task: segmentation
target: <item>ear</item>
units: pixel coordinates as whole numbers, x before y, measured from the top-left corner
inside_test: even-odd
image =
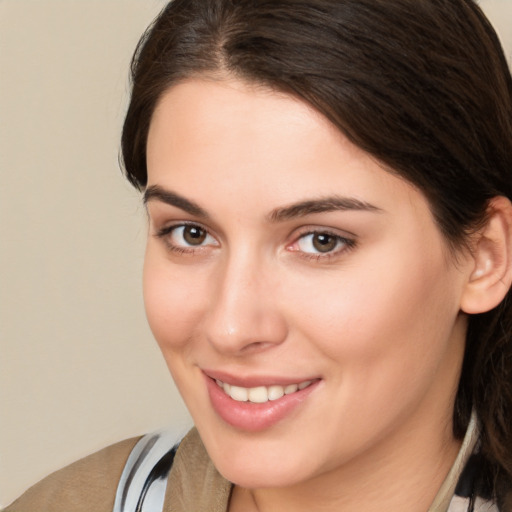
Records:
[[[487,211],[487,221],[485,225],[477,234],[472,249],[472,257],[473,265],[461,299],[461,310],[469,314],[476,314],[486,312],[497,306],[504,298],[512,284],[512,205],[509,199],[500,196],[492,199],[489,203]]]

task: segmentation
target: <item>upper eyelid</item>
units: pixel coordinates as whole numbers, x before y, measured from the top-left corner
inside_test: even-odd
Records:
[[[172,233],[176,229],[182,227],[189,226],[193,226],[205,231],[207,235],[214,239],[219,246],[220,243],[217,237],[211,233],[211,231],[200,223],[196,222],[186,221],[179,221],[171,224],[167,224],[156,230],[154,237],[162,239],[166,237]],[[190,249],[195,250],[200,249],[207,246],[190,246]],[[172,245],[170,242],[166,241],[166,244]],[[212,244],[206,244],[209,245],[214,245]]]
[[[317,226],[305,226],[293,230],[293,232],[288,236],[295,239],[293,240],[312,234],[326,234],[345,239],[357,239],[358,237],[353,233],[343,230],[332,228]],[[212,232],[212,230],[205,226],[201,222],[181,220],[183,221],[175,221],[168,223],[157,229],[157,233],[163,231],[168,231],[183,226],[196,226],[206,231],[210,235],[217,239],[217,237]]]
[[[354,233],[343,229],[328,227],[311,225],[309,226],[304,226],[300,228],[294,230],[295,235],[290,235],[296,240],[303,236],[310,234],[327,234],[338,237],[344,239],[354,240],[354,241],[358,239],[358,236]]]
[[[220,245],[219,240],[210,233],[211,232],[196,222],[184,222],[182,221],[165,225],[158,229],[152,235],[157,239],[172,253],[191,256],[203,253],[210,247],[219,247]],[[205,231],[207,235],[215,240],[215,244],[210,243],[197,245],[182,244],[171,241],[170,237],[172,236],[175,229],[182,228],[190,225],[195,226]]]
[[[316,225],[303,226],[295,229],[288,237],[288,241],[283,244],[287,247],[297,243],[300,239],[309,235],[320,234],[326,234],[348,242],[351,246],[355,245],[358,239],[357,235],[346,230],[342,230],[338,228],[327,227]],[[220,241],[218,236],[212,232],[212,230],[202,224],[201,222],[188,220],[179,220],[166,223],[161,227],[155,229],[154,237],[161,238],[171,233],[174,229],[185,226],[195,226],[202,229],[220,245]],[[325,254],[326,257],[329,254],[334,255],[337,251]]]
[[[196,221],[188,221],[182,220],[180,221],[175,221],[164,223],[161,227],[155,228],[157,234],[161,232],[170,231],[177,228],[185,226],[195,226],[207,232],[209,235],[214,236],[209,228],[208,228],[201,223]]]
[[[309,252],[301,250],[297,250],[293,251],[301,258],[309,261],[326,262],[333,260],[337,261],[338,259],[343,257],[346,253],[351,251],[358,246],[358,242],[357,237],[349,237],[330,232],[329,230],[318,230],[314,231],[305,232],[296,237],[287,247],[289,248],[293,245],[298,244],[300,240],[304,237],[317,234],[326,234],[338,238],[338,242],[342,242],[342,247],[324,253],[320,252]]]
[[[196,218],[193,213],[189,214],[186,212],[174,212],[170,214],[167,209],[160,209],[159,205],[166,205],[166,203],[151,200],[146,205],[146,213],[150,228],[152,225],[157,232],[168,227],[177,227],[181,225],[194,225],[199,227],[218,240],[223,236],[223,230],[215,223],[213,219],[208,219],[208,225],[204,224],[204,219]],[[155,204],[155,211],[151,212],[151,205]]]
[[[294,238],[292,242],[288,246],[295,244],[300,240],[308,236],[316,235],[321,234],[325,234],[331,236],[347,243],[347,245],[355,245],[357,241],[356,237],[351,237],[345,236],[326,230],[320,230],[318,231],[310,231],[302,233]]]

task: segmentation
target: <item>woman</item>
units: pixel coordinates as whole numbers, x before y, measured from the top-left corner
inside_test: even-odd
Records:
[[[510,294],[512,275],[512,80],[496,35],[473,0],[175,0],[165,8],[139,44],[132,66],[133,90],[121,141],[127,178],[144,193],[149,225],[143,289],[149,323],[197,427],[172,452],[165,438],[151,437],[114,446],[40,484],[7,510],[112,510],[127,510],[139,466],[149,467],[133,499],[137,510],[267,511],[272,510],[409,510],[413,511],[512,510],[512,316]],[[154,458],[144,455],[160,445]]]

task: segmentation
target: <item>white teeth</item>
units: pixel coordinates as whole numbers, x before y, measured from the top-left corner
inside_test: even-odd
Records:
[[[268,401],[268,395],[267,388],[263,386],[259,386],[261,387],[250,388],[248,394],[248,400],[253,403],[264,403]]]
[[[284,394],[289,395],[287,394],[291,394],[297,391],[298,389],[298,385],[296,384],[292,384],[287,386],[284,388]]]
[[[299,384],[298,385],[298,389],[300,390],[304,389],[309,386],[312,382],[313,381],[305,381]]]
[[[231,385],[229,394],[232,399],[238,401],[242,402],[248,400],[248,389],[246,388]]]
[[[268,389],[268,399],[271,400],[276,400],[284,396],[284,388],[281,386],[276,385],[274,386],[270,386]]]
[[[273,385],[268,387],[264,386],[260,386],[252,388],[246,388],[225,383],[217,379],[216,381],[217,385],[223,389],[226,394],[230,396],[233,400],[242,402],[249,401],[252,403],[265,403],[271,399],[271,401],[279,399],[285,395],[291,394],[304,389],[312,384],[312,380],[304,381],[298,384],[291,384],[284,387],[279,385]]]

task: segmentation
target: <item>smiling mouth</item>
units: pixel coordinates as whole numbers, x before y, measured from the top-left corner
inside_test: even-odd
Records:
[[[215,381],[220,388],[224,391],[224,393],[236,401],[240,402],[263,403],[280,399],[281,398],[286,395],[291,395],[308,387],[315,381],[309,380],[294,384],[290,384],[286,386],[276,385],[247,388],[228,384],[216,378]]]

